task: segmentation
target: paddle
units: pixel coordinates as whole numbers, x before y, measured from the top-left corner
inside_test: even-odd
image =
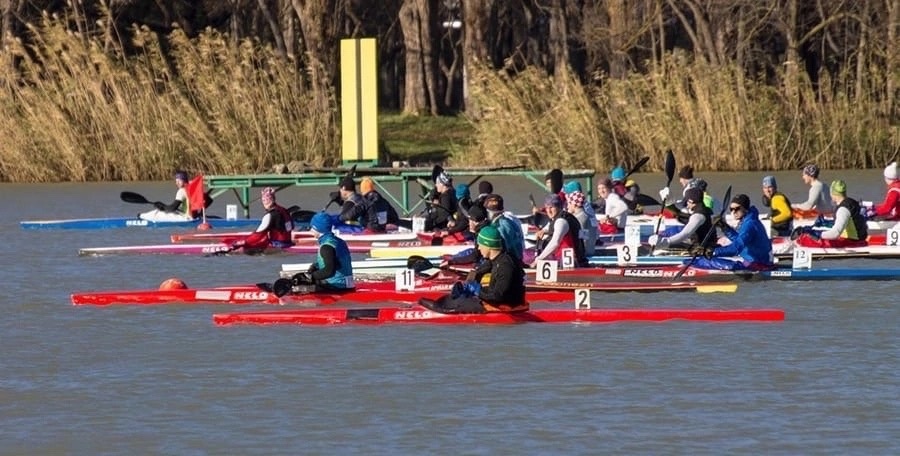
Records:
[[[628,172],[623,180],[624,183],[627,179],[632,174],[639,170],[642,166],[648,162],[650,158],[649,156],[645,156],[638,161]],[[674,171],[674,156],[673,158],[673,173]]]
[[[462,275],[467,275],[468,272],[446,266],[434,265],[429,259],[422,256],[415,255],[408,257],[407,264],[407,268],[427,277],[432,278],[437,275],[437,272],[426,274],[426,271],[437,269],[456,273]]]
[[[119,194],[121,199],[121,200],[128,203],[143,204],[154,204],[152,205],[163,204],[158,201],[149,201],[142,195],[134,192],[124,191]]]
[[[678,280],[695,261],[698,258],[699,254],[694,254],[691,258],[678,272],[672,279],[673,282]],[[719,220],[722,220],[726,211],[730,205],[730,197],[732,188],[730,185],[726,191],[723,201],[723,207],[719,215]],[[714,224],[699,244],[702,247],[706,245],[711,238],[711,237],[717,230]]]
[[[665,188],[668,188],[673,180],[675,171],[676,164],[674,155],[671,149],[666,151],[665,164],[665,169],[667,180]],[[653,234],[657,234],[663,221],[666,202],[667,198],[663,198],[660,204],[661,208],[659,217]],[[651,247],[649,255],[652,256],[655,250],[655,245]]]

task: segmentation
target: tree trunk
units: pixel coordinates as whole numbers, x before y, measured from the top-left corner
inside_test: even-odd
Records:
[[[610,52],[608,66],[609,64],[609,76],[617,80],[625,77],[627,70],[627,55],[625,51],[625,40],[629,31],[627,8],[625,0],[609,0],[607,3],[607,12],[609,19],[609,46]]]
[[[480,108],[469,99],[468,82],[467,76],[472,68],[479,66],[490,66],[492,62],[490,55],[489,37],[492,24],[491,20],[496,0],[464,0],[463,5],[463,91],[464,107],[469,115],[476,118],[480,117]]]
[[[292,4],[298,18],[301,34],[300,41],[304,47],[300,52],[305,56],[306,68],[313,94],[316,98],[320,112],[326,112],[330,103],[330,88],[334,86],[335,77],[337,73],[337,49],[332,20],[336,19],[337,13],[334,0],[292,0]]]
[[[436,70],[435,57],[432,46],[433,14],[436,10],[433,0],[406,0],[400,8],[399,21],[404,36],[405,58],[405,83],[403,105],[402,111],[407,114],[421,114],[429,111],[432,115],[438,115],[439,111],[437,104],[436,85]]]

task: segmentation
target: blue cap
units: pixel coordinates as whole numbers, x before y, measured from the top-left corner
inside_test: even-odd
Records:
[[[545,207],[550,206],[560,208],[563,206],[562,200],[558,194],[553,193],[546,195],[544,202]]]
[[[582,191],[582,187],[578,181],[569,181],[564,185],[563,190],[566,194],[569,194],[578,191]]]
[[[765,187],[773,187],[773,188],[777,187],[776,178],[775,180],[774,176],[768,175],[763,178],[762,182],[762,186]]]
[[[188,174],[184,171],[176,171],[173,178],[178,179],[186,182],[190,179],[188,179]]]
[[[331,232],[333,225],[331,216],[324,212],[317,212],[312,218],[310,222],[311,228],[320,233],[326,233]]]
[[[455,193],[457,200],[461,200],[461,199],[470,197],[470,193],[469,188],[467,184],[458,184],[455,189]]]
[[[626,175],[625,169],[620,166],[616,166],[611,172],[610,177],[613,181],[621,181],[625,179]]]

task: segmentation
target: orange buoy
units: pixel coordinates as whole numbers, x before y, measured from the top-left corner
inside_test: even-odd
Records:
[[[175,278],[169,278],[162,282],[159,287],[159,290],[170,290],[187,289],[187,285],[181,279]]]
[[[200,231],[204,231],[209,230],[213,227],[207,222],[203,222],[197,226],[197,230]]]

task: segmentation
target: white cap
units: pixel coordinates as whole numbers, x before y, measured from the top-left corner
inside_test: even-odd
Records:
[[[884,170],[884,176],[886,179],[897,180],[898,178],[898,165],[896,161],[889,164]]]

